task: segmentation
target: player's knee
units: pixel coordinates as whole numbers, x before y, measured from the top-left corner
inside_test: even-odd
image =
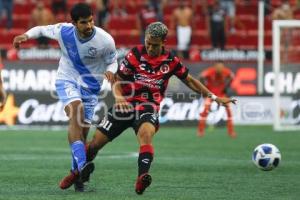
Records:
[[[74,119],[80,119],[78,120],[83,121],[84,112],[82,103],[80,102],[82,101],[73,101],[75,102],[71,102],[70,104],[66,106],[65,110],[67,115],[71,120]]]
[[[148,130],[145,128],[141,128],[138,132],[138,137],[141,144],[151,144],[152,142],[152,138],[154,134],[154,131],[150,130]]]

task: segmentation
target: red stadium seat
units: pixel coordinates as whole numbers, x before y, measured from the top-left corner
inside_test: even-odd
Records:
[[[136,29],[136,16],[130,16],[124,17],[112,16],[108,24],[108,29],[111,30],[129,30]]]

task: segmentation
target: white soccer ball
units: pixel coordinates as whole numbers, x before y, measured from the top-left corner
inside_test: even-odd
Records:
[[[258,145],[254,150],[252,155],[252,159],[255,165],[259,168],[263,170],[268,171],[272,170],[278,166],[281,160],[281,154],[279,150],[275,145],[271,144],[260,144],[262,145]]]

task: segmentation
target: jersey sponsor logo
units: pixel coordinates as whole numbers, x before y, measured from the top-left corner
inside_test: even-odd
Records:
[[[150,88],[155,88],[160,89],[162,87],[163,83],[163,79],[159,79],[159,80],[153,78],[153,79],[148,77],[147,75],[138,74],[134,74],[135,83],[138,83]]]
[[[151,74],[155,74],[155,72],[151,67],[144,63],[141,63],[139,66],[140,69],[147,72]]]
[[[170,69],[169,65],[165,64],[164,64],[160,67],[160,71],[164,74],[168,73]]]
[[[120,72],[121,70],[124,75],[128,75],[131,74],[131,70],[126,67],[124,63],[121,63],[120,68]]]
[[[88,50],[88,54],[93,58],[95,58],[97,54],[97,49],[94,47],[90,47]]]
[[[147,115],[150,115],[150,119],[149,120],[153,123],[155,123],[158,119],[158,113],[157,113],[148,112],[144,113],[140,115],[140,119]]]
[[[146,164],[149,164],[150,160],[151,159],[146,158],[141,160],[143,161],[142,162]]]

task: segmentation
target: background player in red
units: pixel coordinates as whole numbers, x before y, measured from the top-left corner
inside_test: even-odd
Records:
[[[152,139],[159,128],[158,113],[169,79],[172,75],[176,76],[190,88],[195,91],[214,100],[220,104],[234,103],[236,101],[225,97],[218,97],[212,93],[198,80],[190,75],[187,68],[182,64],[178,58],[167,51],[164,47],[168,30],[166,26],[160,22],[154,22],[149,25],[146,30],[145,45],[141,45],[134,48],[128,53],[119,68],[116,74],[116,81],[113,86],[113,90],[115,98],[115,104],[108,112],[97,128],[92,141],[87,145],[87,161],[92,160],[100,149],[109,142],[120,135],[123,131],[130,127],[134,129],[140,146],[139,150],[138,165],[138,174],[135,187],[136,194],[142,194],[147,187],[151,184],[152,179],[149,173],[150,166],[153,159],[154,152],[154,148],[152,144]]]
[[[5,104],[6,99],[6,95],[5,91],[3,87],[2,79],[1,70],[3,69],[3,65],[1,55],[0,53],[0,112],[1,112]]]
[[[205,85],[211,92],[220,97],[227,97],[226,92],[230,85],[234,76],[232,71],[229,68],[225,67],[223,62],[219,61],[214,64],[214,66],[210,67],[205,70],[200,74],[200,78]],[[204,136],[206,123],[206,119],[210,111],[212,100],[211,98],[206,98],[205,101],[205,105],[204,110],[200,115],[200,117],[198,125],[198,136]],[[230,105],[225,105],[227,116],[227,125],[228,133],[230,137],[236,137],[236,134],[233,127],[232,113],[230,107]]]

